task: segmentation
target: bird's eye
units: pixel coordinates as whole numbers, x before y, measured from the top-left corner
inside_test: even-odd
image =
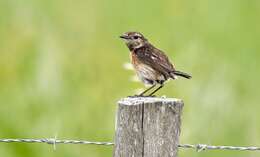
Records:
[[[137,39],[139,38],[139,36],[135,36],[132,38]]]

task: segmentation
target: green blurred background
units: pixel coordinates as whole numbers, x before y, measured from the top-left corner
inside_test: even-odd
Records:
[[[260,145],[260,107],[259,102],[260,84],[259,63],[260,55],[260,0],[171,0],[160,1],[92,0],[0,0],[0,132],[0,138],[48,138],[53,137],[73,139],[82,139],[94,141],[113,141],[114,133],[114,123],[117,100],[128,95],[134,94],[136,89],[144,87],[141,83],[131,82],[130,78],[134,73],[123,68],[123,64],[129,61],[129,55],[128,50],[118,36],[126,31],[135,30],[142,32],[153,44],[165,51],[174,62],[177,69],[192,73],[194,79],[190,80],[181,79],[169,82],[158,94],[184,99],[185,104],[182,128],[181,143],[248,146]],[[107,157],[112,156],[112,146],[58,145],[55,152],[51,145],[37,144],[8,144],[0,143],[0,156],[9,157],[78,157],[82,156],[91,157]],[[193,150],[182,149],[178,152],[180,157],[189,156],[197,157],[260,156],[259,152],[223,151],[209,151],[198,153]]]

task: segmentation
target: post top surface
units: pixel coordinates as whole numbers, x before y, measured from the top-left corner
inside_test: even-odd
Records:
[[[182,103],[182,100],[180,99],[173,98],[157,97],[125,97],[127,98],[123,98],[118,101],[118,103],[120,103],[126,105],[136,105],[144,103],[152,103],[159,102],[170,103],[174,102],[178,103],[176,102]]]

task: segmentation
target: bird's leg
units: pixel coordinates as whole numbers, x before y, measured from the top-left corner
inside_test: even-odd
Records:
[[[144,94],[148,92],[150,90],[156,86],[156,84],[153,85],[138,95],[139,96],[144,96]]]
[[[156,84],[153,85],[144,91],[142,93],[131,96],[127,96],[130,98],[141,97],[145,97],[144,94],[148,92],[150,90],[156,86]]]
[[[160,86],[151,93],[150,92],[149,96],[153,96],[154,92],[155,93],[165,85],[161,84]]]

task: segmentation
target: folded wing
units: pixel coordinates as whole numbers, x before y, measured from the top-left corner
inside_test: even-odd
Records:
[[[160,50],[156,48],[151,45],[149,46],[141,47],[135,51],[137,58],[138,56],[139,61],[143,63],[148,65],[163,75],[167,78],[171,77],[171,73],[176,70],[175,69],[174,66],[171,64],[167,56]]]

